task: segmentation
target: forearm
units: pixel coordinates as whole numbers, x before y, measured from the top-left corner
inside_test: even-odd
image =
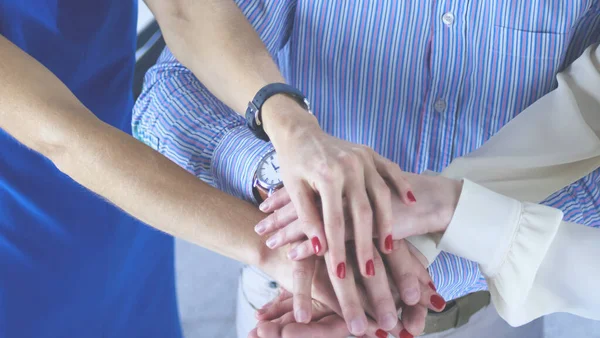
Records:
[[[0,36],[0,127],[24,144],[48,157],[62,171],[87,188],[104,197],[135,217],[158,229],[182,238],[246,263],[258,264],[262,246],[260,238],[253,233],[252,226],[261,218],[261,214],[252,206],[217,190],[200,181],[159,154],[120,131],[100,121],[79,102],[59,80],[40,64]]]
[[[248,103],[261,88],[271,83],[286,82],[265,45],[255,30],[233,0],[190,1],[178,0],[145,0],[155,15],[164,33],[167,44],[177,59],[193,73],[211,93],[237,113],[244,116]],[[284,95],[276,95],[264,104],[262,111],[265,131],[270,137],[276,149],[292,131],[299,131],[301,126],[312,128],[318,127],[317,121],[292,99]]]
[[[279,70],[259,36],[240,10],[232,0],[191,1],[177,0],[145,0],[155,15],[164,33],[166,41],[173,53],[182,64],[191,70],[196,76],[214,95],[240,115],[244,114],[248,101],[252,99],[258,90],[269,83],[285,81]]]

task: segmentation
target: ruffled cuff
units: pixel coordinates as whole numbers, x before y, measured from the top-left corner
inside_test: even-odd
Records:
[[[492,297],[498,311],[505,319],[510,316],[510,309],[518,306],[525,301],[533,283],[538,270],[557,232],[564,215],[560,210],[541,205],[521,202],[494,192],[467,180],[464,180],[463,189],[453,219],[438,245],[439,249],[477,262],[487,280]]]

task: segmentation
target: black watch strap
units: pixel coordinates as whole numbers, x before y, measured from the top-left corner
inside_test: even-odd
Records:
[[[267,99],[277,94],[284,94],[296,100],[302,107],[308,111],[310,111],[310,109],[308,101],[301,91],[289,85],[282,83],[272,83],[260,89],[253,99],[248,105],[245,116],[247,124],[250,130],[259,138],[266,141],[269,141],[269,137],[264,130],[261,113],[263,106]]]

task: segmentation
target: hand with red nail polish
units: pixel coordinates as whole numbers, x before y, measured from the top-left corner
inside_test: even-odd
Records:
[[[288,252],[288,257],[298,264],[315,255],[325,255],[332,282],[336,287],[336,295],[349,294],[340,290],[356,287],[351,283],[355,277],[348,278],[348,271],[357,271],[365,279],[379,279],[380,270],[386,276],[386,270],[384,266],[377,268],[373,258],[363,254],[362,257],[369,257],[365,262],[361,262],[358,245],[350,242],[355,236],[353,218],[345,208],[346,229],[345,234],[346,250],[349,254],[344,261],[336,261],[332,251],[327,251],[318,236],[307,237],[285,190],[280,190],[274,196],[274,200],[268,200],[268,205],[278,207],[278,211],[271,215],[257,226],[261,233],[271,236],[267,243],[276,248],[293,241],[297,241]],[[414,190],[407,191],[406,200],[419,200],[418,204],[404,204],[397,195],[392,195],[393,227],[394,233],[380,238],[380,251],[385,254],[387,264],[392,267],[392,272],[397,271],[393,267],[402,265],[394,263],[405,261],[405,259],[387,259],[393,257],[397,257],[399,250],[404,250],[404,256],[413,254],[405,250],[407,246],[404,241],[394,242],[394,237],[413,232],[426,232],[445,228],[430,221],[444,219],[440,216],[445,210],[448,223],[453,213],[452,206],[448,208],[441,207],[439,192],[456,192],[455,197],[445,199],[455,203],[460,193],[460,186],[455,184],[452,180],[406,174]],[[399,290],[409,290],[409,277],[427,279],[423,284],[428,291],[420,292],[421,296],[427,298],[419,303],[419,310],[412,310],[418,305],[410,302],[419,300],[419,293],[412,292],[412,300],[409,292],[403,295],[405,304],[411,304],[408,311],[415,311],[419,313],[413,318],[424,318],[427,308],[438,312],[445,304],[442,299],[433,296],[437,292],[430,286],[431,281],[423,265],[427,261],[416,251],[418,268],[393,277]],[[353,315],[343,315],[350,328],[354,322],[361,329],[364,324],[364,320]],[[410,333],[417,334],[423,319],[417,323],[405,323]],[[310,276],[304,277],[305,296],[310,294]],[[351,303],[342,296],[338,301],[342,304]],[[295,311],[296,318],[306,318],[296,314],[304,314],[304,311]],[[310,271],[305,266],[302,271]]]
[[[407,200],[416,200],[415,194],[419,195],[419,202],[406,205],[397,194],[391,194],[392,215],[391,232],[378,239],[380,251],[385,254],[389,254],[393,249],[394,240],[428,233],[445,231],[454,213],[462,187],[462,182],[442,177],[425,176],[405,173],[406,180],[410,182],[413,189],[408,194]],[[298,241],[305,241],[297,251],[302,251],[289,255],[296,260],[301,260],[315,254],[322,255],[326,252],[323,242],[319,236],[308,237],[303,225],[299,220],[295,209],[286,190],[282,189],[274,194],[267,202],[269,206],[279,208],[276,212],[267,217],[256,226],[257,233],[269,235],[269,244],[276,248]],[[345,241],[356,239],[358,243],[365,237],[370,238],[364,234],[357,235],[355,231],[356,227],[349,209],[345,208]],[[370,276],[367,272],[367,263],[372,257],[366,252],[363,244],[357,244],[356,249],[358,260],[362,267],[361,271],[364,276]],[[346,261],[341,259],[332,252],[336,265]],[[378,236],[377,230],[372,236]]]

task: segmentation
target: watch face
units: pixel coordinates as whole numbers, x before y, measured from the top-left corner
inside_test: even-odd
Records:
[[[259,182],[263,187],[268,188],[276,186],[282,183],[281,182],[279,171],[279,166],[276,154],[273,152],[263,159],[259,165],[257,176]]]

